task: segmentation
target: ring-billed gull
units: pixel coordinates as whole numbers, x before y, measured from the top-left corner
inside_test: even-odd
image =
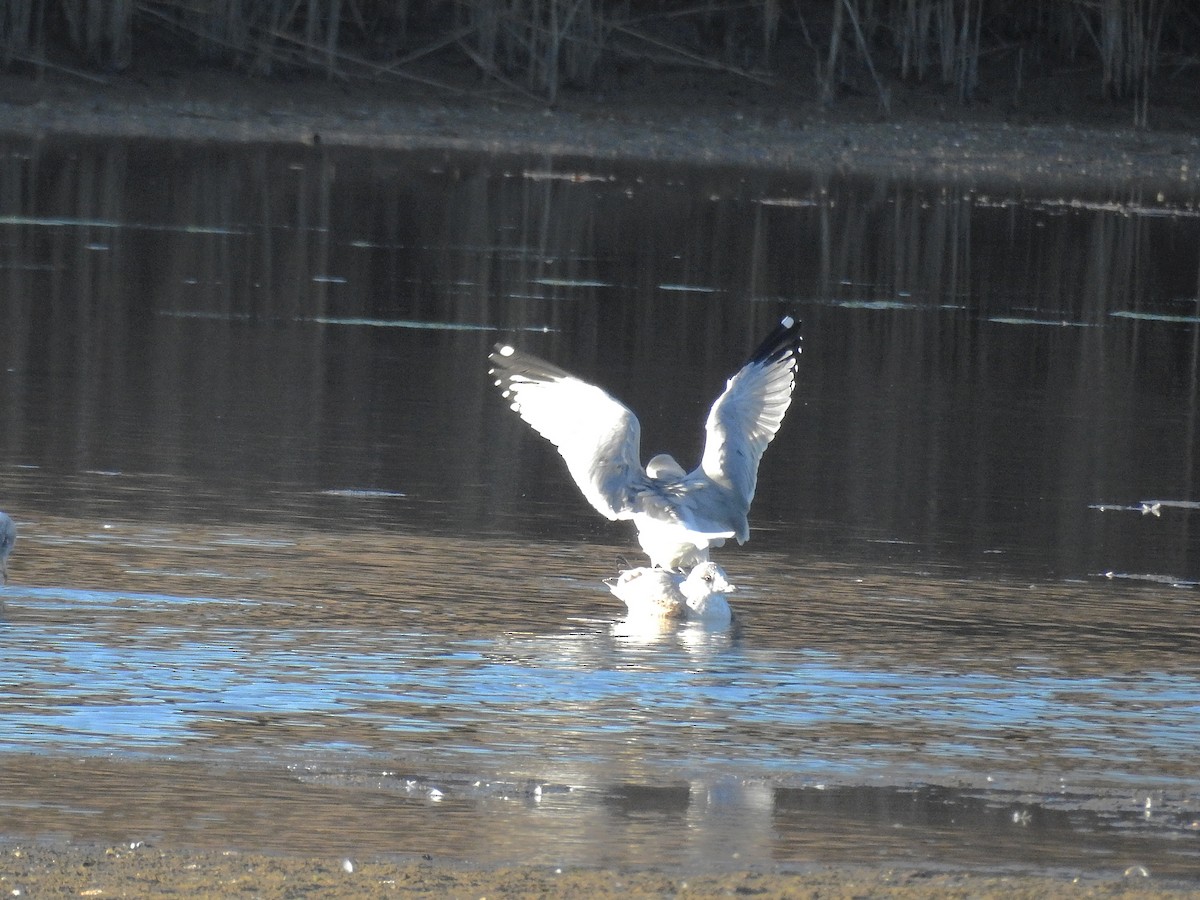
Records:
[[[15,524],[7,514],[0,512],[0,573],[3,583],[7,583],[7,562],[16,540],[17,532]]]
[[[615,578],[604,580],[611,592],[625,603],[631,616],[644,616],[705,622],[711,625],[728,624],[731,620],[732,614],[724,594],[737,590],[721,567],[709,560],[694,567],[686,577],[665,569],[644,567],[623,571]]]
[[[748,512],[755,493],[760,457],[777,432],[791,401],[801,340],[798,321],[786,315],[733,377],[710,409],[706,423],[706,441],[700,465],[689,474],[668,454],[655,455],[643,469],[640,460],[640,424],[631,410],[604,391],[543,360],[500,343],[489,357],[495,382],[522,418],[557,447],[571,474],[589,503],[610,520],[632,519],[638,530],[638,539],[653,565],[669,569],[688,569],[708,559],[708,548],[733,537],[742,545],[749,537]]]

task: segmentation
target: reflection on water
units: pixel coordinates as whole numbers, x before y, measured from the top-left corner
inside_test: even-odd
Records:
[[[908,858],[999,865],[1150,867],[1163,874],[1196,872],[1200,712],[1195,426],[1200,335],[1200,217],[1193,197],[1111,191],[1094,197],[994,196],[984,186],[830,182],[766,173],[667,170],[427,155],[108,143],[8,146],[0,187],[0,501],[22,528],[0,624],[0,833],[126,836],[336,852],[433,853],[479,859],[694,866]],[[600,581],[637,550],[631,533],[587,509],[554,452],[505,410],[485,376],[488,347],[504,336],[606,385],[642,415],[644,449],[696,456],[705,412],[728,374],[783,309],[799,309],[807,333],[794,408],[763,462],[749,545],[717,553],[739,590],[736,628],[632,629]]]

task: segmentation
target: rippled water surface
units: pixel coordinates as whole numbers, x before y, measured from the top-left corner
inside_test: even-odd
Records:
[[[1200,212],[1194,198],[1153,187],[993,195],[985,185],[826,181],[756,172],[637,168],[566,161],[159,144],[8,144],[0,189],[0,502],[21,528],[0,623],[0,834],[352,853],[421,854],[477,861],[706,867],[878,860],[1118,872],[1136,864],[1178,878],[1200,873],[1200,564],[1195,456],[1200,315]],[[554,451],[504,406],[485,374],[490,344],[504,338],[604,384],[641,415],[644,451],[696,457],[706,408],[759,337],[787,310],[806,323],[795,404],[762,464],[749,544],[715,552],[738,588],[734,629],[633,628],[601,582],[638,553],[632,533],[587,508]]]

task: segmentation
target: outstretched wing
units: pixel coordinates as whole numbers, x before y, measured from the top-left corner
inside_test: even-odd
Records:
[[[777,432],[791,401],[801,341],[798,321],[786,315],[738,372],[728,380],[726,388],[711,408],[706,424],[706,441],[701,467],[705,475],[716,483],[729,486],[749,505],[755,494],[758,467],[763,453]]]
[[[649,485],[640,464],[640,425],[631,411],[604,391],[535,356],[498,344],[489,359],[492,364],[490,373],[513,409],[533,428],[556,446],[574,480],[590,504],[609,519],[632,518],[636,494]]]

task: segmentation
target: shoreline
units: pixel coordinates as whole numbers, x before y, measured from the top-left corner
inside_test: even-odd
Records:
[[[310,78],[297,84],[250,80],[227,73],[205,72],[182,78],[150,74],[114,76],[103,84],[54,79],[0,78],[0,134],[17,138],[99,137],[304,145],[369,149],[534,154],[634,162],[732,166],[818,174],[977,181],[988,185],[1076,188],[1127,185],[1192,197],[1200,181],[1200,131],[1140,131],[1091,119],[1014,122],[994,113],[958,109],[950,116],[936,97],[917,95],[908,112],[882,122],[870,109],[847,105],[830,109],[789,96],[724,97],[665,87],[662,96],[573,97],[551,109],[462,93],[383,90],[379,85],[344,86]]]
[[[568,868],[539,865],[514,865],[486,868],[428,858],[396,861],[342,857],[282,856],[250,852],[167,849],[141,842],[117,846],[5,841],[0,842],[0,889],[13,896],[69,893],[77,896],[118,897],[177,894],[195,898],[247,896],[266,898],[316,895],[335,898],[412,897],[518,897],[583,896],[598,898],[656,897],[716,898],[745,895],[778,900],[880,898],[899,900],[954,897],[978,900],[1018,900],[1057,896],[1122,900],[1164,900],[1194,895],[1194,887],[1183,883],[1155,883],[1144,869],[1135,866],[1119,877],[1036,874],[981,873],[936,867],[805,866],[771,871],[723,871],[684,873],[652,869]]]

